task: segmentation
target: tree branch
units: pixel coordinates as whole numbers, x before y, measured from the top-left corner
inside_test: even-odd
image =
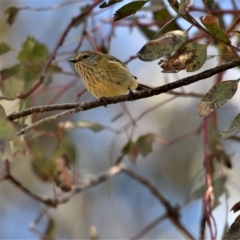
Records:
[[[72,103],[53,105],[49,105],[30,108],[20,112],[9,115],[6,117],[10,120],[13,120],[30,115],[30,114],[35,113],[47,111],[51,111],[69,109],[74,109],[48,118],[45,120],[43,119],[27,127],[19,131],[17,135],[21,135],[30,129],[37,126],[42,123],[47,121],[51,121],[65,115],[70,114],[81,111],[84,111],[102,106],[104,106],[121,102],[131,101],[150,97],[184,86],[210,77],[214,75],[232,68],[240,65],[240,60],[234,60],[221,65],[210,69],[195,75],[187,77],[171,83],[169,83],[159,87],[147,90],[136,92],[130,95],[123,95],[114,97],[106,98],[102,101],[103,100],[97,100],[89,102],[81,103]]]

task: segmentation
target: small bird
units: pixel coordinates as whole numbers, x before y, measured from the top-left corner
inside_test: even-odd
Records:
[[[74,63],[76,70],[81,77],[86,88],[94,97],[99,98],[104,98],[114,96],[122,95],[128,92],[128,90],[130,95],[133,90],[142,90],[151,89],[151,88],[141,84],[137,83],[136,79],[122,62],[116,58],[110,55],[95,51],[87,50],[88,51],[83,51],[77,54],[74,59],[69,59],[70,62]]]

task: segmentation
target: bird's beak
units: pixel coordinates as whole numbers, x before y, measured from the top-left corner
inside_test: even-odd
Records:
[[[77,62],[76,59],[69,59],[69,62],[76,63]]]

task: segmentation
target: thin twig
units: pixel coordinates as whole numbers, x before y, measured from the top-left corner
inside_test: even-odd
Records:
[[[136,92],[132,94],[132,98],[129,97],[129,95],[124,95],[113,97],[105,98],[104,102],[100,100],[84,103],[71,103],[54,105],[34,107],[20,112],[9,115],[6,117],[10,120],[13,120],[30,115],[33,113],[43,112],[45,111],[62,110],[71,109],[79,107],[78,111],[84,111],[106,105],[120,103],[118,102],[123,102],[136,100],[150,97],[176,89],[183,86],[191,84],[196,82],[210,77],[218,73],[222,72],[240,65],[240,60],[233,60],[221,65],[192,76],[184,78],[174,82],[166,84],[162,86],[147,90]]]
[[[59,118],[76,112],[76,110],[74,109],[70,109],[72,110],[67,110],[58,114],[56,114],[52,116],[44,118],[24,128],[23,128],[15,133],[19,136],[25,133],[31,129],[32,129],[40,125],[41,124],[52,121],[54,121]]]
[[[132,240],[136,240],[141,238],[148,232],[156,226],[162,221],[167,218],[167,215],[166,214],[157,218],[148,225],[145,227],[138,233],[129,239]]]
[[[148,180],[144,178],[140,175],[123,166],[121,166],[122,171],[126,173],[130,176],[136,180],[140,183],[144,185],[163,205],[166,209],[167,213],[166,213],[168,217],[175,226],[180,230],[183,235],[187,237],[187,239],[194,239],[194,238],[188,230],[183,226],[179,220],[179,214],[178,209],[171,206],[170,204],[158,190],[158,189],[153,186]]]

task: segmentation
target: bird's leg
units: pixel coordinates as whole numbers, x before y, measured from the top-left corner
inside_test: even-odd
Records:
[[[134,101],[135,100],[135,96],[133,91],[129,88],[129,100]]]

